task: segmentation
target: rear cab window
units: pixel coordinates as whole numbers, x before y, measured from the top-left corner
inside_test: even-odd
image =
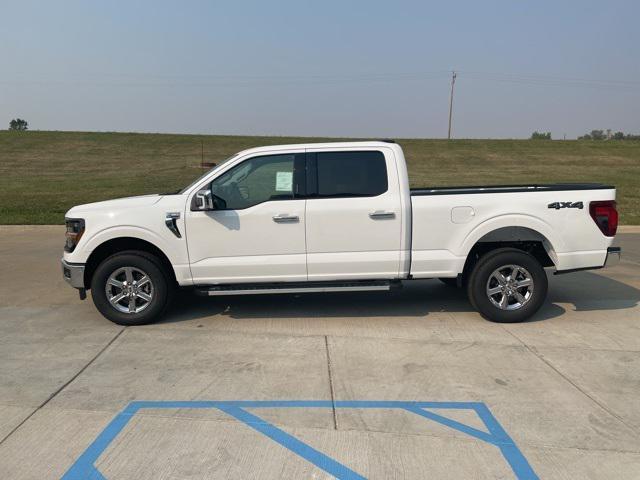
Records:
[[[315,198],[370,197],[381,195],[388,190],[388,179],[385,156],[381,151],[342,151],[340,152],[321,152],[309,154],[308,159],[307,191],[310,197]]]

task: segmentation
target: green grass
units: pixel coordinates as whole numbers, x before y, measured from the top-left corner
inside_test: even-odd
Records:
[[[199,166],[203,142],[206,161],[219,161],[242,149],[263,145],[327,140],[316,138],[264,137],[66,132],[4,132],[0,133],[0,224],[58,224],[63,222],[64,214],[72,205],[132,195],[176,190],[203,173]],[[419,186],[570,182],[601,182],[615,185],[618,189],[618,200],[622,224],[640,224],[640,141],[599,142],[585,141],[471,140],[399,140],[408,161],[411,186]]]

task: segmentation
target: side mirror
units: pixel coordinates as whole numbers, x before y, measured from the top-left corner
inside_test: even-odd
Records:
[[[226,201],[223,199],[213,194],[210,189],[204,189],[196,192],[193,198],[191,206],[191,211],[199,211],[222,210],[226,209]]]
[[[196,192],[193,198],[191,208],[192,211],[202,211],[213,210],[214,206],[212,193],[210,189],[204,189]]]

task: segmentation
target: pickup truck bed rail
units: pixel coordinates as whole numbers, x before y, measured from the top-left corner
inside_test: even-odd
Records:
[[[616,187],[598,183],[558,183],[556,184],[506,185],[472,186],[429,187],[423,187],[410,189],[411,196],[437,195],[471,194],[492,193],[505,193],[563,191],[584,190],[613,189]]]

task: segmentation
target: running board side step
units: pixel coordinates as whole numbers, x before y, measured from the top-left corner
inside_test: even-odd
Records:
[[[353,281],[349,282],[292,282],[273,284],[233,284],[210,286],[200,286],[196,287],[195,293],[199,295],[207,296],[239,295],[304,293],[371,291],[388,291],[401,285],[399,281]]]

